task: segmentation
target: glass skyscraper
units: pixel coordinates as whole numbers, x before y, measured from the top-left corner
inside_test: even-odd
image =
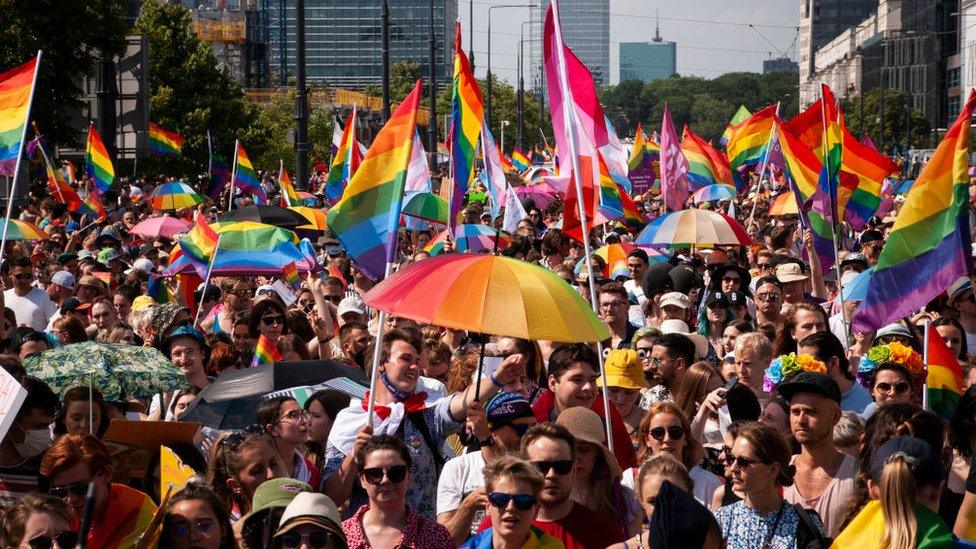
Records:
[[[610,4],[609,0],[559,0],[559,12],[564,41],[590,70],[597,86],[610,85],[610,25],[609,20]],[[534,4],[533,14],[535,20],[532,26],[533,38],[530,52],[532,60],[526,71],[528,79],[537,93],[541,93],[543,88],[542,63],[542,38],[546,11],[549,5],[548,0],[536,0]]]

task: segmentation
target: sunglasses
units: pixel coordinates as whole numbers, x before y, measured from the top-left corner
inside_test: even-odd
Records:
[[[740,282],[741,279],[738,277],[731,277],[727,276],[722,278],[723,283],[724,282]]]
[[[20,273],[22,274],[18,274],[12,275],[13,278],[17,280],[28,280],[32,278],[32,274]]]
[[[572,460],[554,460],[552,461],[534,461],[532,462],[539,470],[543,475],[547,475],[550,470],[554,470],[558,475],[566,475],[572,471],[574,463]]]
[[[48,491],[49,494],[60,499],[65,499],[70,494],[78,496],[86,496],[88,491],[89,481],[80,481],[75,483],[63,486],[51,486]]]
[[[764,301],[778,301],[781,294],[777,293],[761,293],[756,295],[757,299]]]
[[[537,503],[537,499],[534,495],[528,494],[512,494],[497,492],[487,493],[487,499],[492,506],[498,509],[503,510],[507,508],[510,502],[514,501],[515,508],[522,511],[527,511],[532,509]]]
[[[310,533],[291,531],[278,537],[282,547],[287,549],[298,548],[304,543],[314,549],[321,549],[328,546],[332,536],[330,533],[324,530],[317,530]]]
[[[256,436],[263,435],[265,432],[264,428],[258,424],[252,424],[239,431],[233,433],[223,438],[220,443],[221,445],[225,445],[231,450],[236,450],[237,447],[248,438]]]
[[[729,454],[726,461],[729,467],[735,466],[741,469],[747,469],[756,464],[762,462],[757,459],[750,459],[739,456],[738,457],[733,455]]]
[[[650,429],[649,433],[656,441],[663,441],[665,434],[669,435],[671,440],[678,440],[682,439],[685,433],[685,429],[680,426],[671,426],[669,427],[657,427]]]
[[[265,316],[261,318],[261,322],[266,325],[270,325],[283,324],[284,322],[284,317],[279,315],[280,316]]]
[[[28,541],[28,546],[32,549],[51,549],[56,541],[59,547],[66,548],[74,547],[78,539],[78,533],[70,531],[64,531],[56,535],[50,536],[42,536],[36,537]]]
[[[642,348],[638,347],[636,350],[638,357],[642,360],[647,360],[651,358],[652,348]]]
[[[340,295],[324,295],[323,298],[328,301],[332,303],[336,304],[340,303],[344,296]]]
[[[391,467],[385,468],[380,467],[364,468],[362,472],[364,478],[369,484],[378,485],[382,483],[384,477],[388,479],[393,484],[397,484],[401,482],[405,479],[407,472],[407,465],[396,465]]]
[[[898,382],[894,384],[883,382],[875,383],[875,388],[884,393],[890,393],[893,389],[896,394],[907,394],[910,390],[910,385],[905,382]]]
[[[249,298],[251,294],[251,290],[237,290],[230,293],[235,296],[241,298]]]
[[[527,431],[532,427],[528,424],[523,424],[503,423],[492,428],[493,431],[496,431],[506,426],[511,427],[516,433],[520,437],[524,436]]]
[[[214,520],[208,519],[201,519],[190,523],[188,522],[175,525],[172,529],[173,534],[177,537],[184,538],[189,538],[194,532],[203,538],[210,538],[213,533],[217,530],[218,525]]]

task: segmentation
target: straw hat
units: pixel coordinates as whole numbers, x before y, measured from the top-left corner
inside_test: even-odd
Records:
[[[590,409],[578,406],[566,409],[557,418],[556,423],[565,427],[574,435],[577,441],[589,442],[597,446],[602,451],[605,462],[610,470],[610,477],[618,481],[622,476],[622,472],[616,458],[606,446],[606,433],[603,419],[595,412]]]
[[[638,355],[633,349],[618,349],[610,352],[605,361],[604,366],[607,378],[607,387],[619,387],[627,389],[639,389],[649,387],[642,372],[641,363]],[[602,386],[602,378],[596,382]]]

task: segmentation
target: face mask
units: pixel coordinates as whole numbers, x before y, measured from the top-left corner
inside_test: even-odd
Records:
[[[51,445],[51,438],[49,429],[45,428],[41,429],[24,430],[25,436],[24,441],[20,443],[14,443],[14,447],[18,454],[25,458],[29,458],[37,456],[43,453]]]

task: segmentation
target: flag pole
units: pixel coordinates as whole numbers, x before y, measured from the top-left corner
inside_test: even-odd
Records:
[[[762,186],[762,178],[768,167],[770,152],[773,141],[777,131],[777,125],[774,121],[770,135],[766,145],[763,161],[759,174],[759,178],[757,183],[756,192],[753,202],[753,206],[746,227],[747,229],[752,224],[757,205],[760,197]],[[780,102],[777,102],[776,109],[776,115],[778,116],[780,106]]]
[[[206,276],[203,282],[203,288],[201,295],[200,303],[197,303],[197,310],[194,322],[194,326],[197,326],[200,320],[200,314],[202,310],[202,301],[206,294],[207,287],[211,278],[212,271],[219,248],[222,235],[218,235],[214,250],[206,273]]]
[[[839,249],[837,227],[841,223],[836,206],[836,191],[833,187],[833,183],[829,181],[828,150],[828,131],[826,115],[826,105],[823,92],[824,83],[821,83],[820,92],[822,127],[823,169],[828,171],[828,190],[830,195],[828,199],[830,207],[830,222],[834,260],[834,266],[837,278],[844,332],[844,349],[848,349],[850,345],[850,319],[844,304],[843,282],[841,274],[841,262],[839,256]]]
[[[573,171],[572,178],[577,198],[577,208],[580,219],[585,261],[587,269],[591,306],[598,314],[599,310],[594,275],[590,254],[589,232],[582,189],[580,164],[578,153],[579,149],[573,116],[573,98],[569,87],[566,62],[557,2],[550,0],[554,26],[554,34],[558,43],[556,48],[554,48],[558,67],[557,73],[563,101],[562,111],[569,149],[568,153]],[[607,383],[604,367],[602,342],[597,342],[598,349],[597,358],[602,381],[602,395],[608,446],[611,452],[614,452]]]
[[[0,236],[0,261],[2,261],[7,240],[10,217],[11,217],[15,191],[27,134],[27,129],[34,98],[41,61],[42,54],[42,50],[38,50],[32,79],[31,92],[28,101],[22,133],[17,155],[13,179],[10,186],[7,198],[8,202],[2,232],[2,236]]]
[[[926,318],[924,325],[925,332],[923,338],[923,362],[926,367],[926,372],[928,372],[929,364],[929,327],[931,320]],[[926,378],[926,383],[923,383],[922,392],[922,406],[923,410],[928,410],[928,401],[927,380]]]
[[[209,129],[207,131],[208,155],[208,191],[211,184],[212,184],[213,176],[212,172],[213,162],[213,150],[211,133]]]
[[[239,150],[239,138],[235,142],[234,157],[232,171],[232,175],[229,187],[228,208],[228,212],[232,211],[233,207],[233,198],[236,181],[236,174],[238,162],[237,162]]]
[[[283,160],[279,158],[279,168],[278,177],[279,189],[281,193],[283,201],[286,203],[288,207],[292,206],[290,199],[287,192],[286,193],[282,184],[282,176],[284,169]]]
[[[38,149],[40,150],[45,162],[45,168],[49,167],[53,170],[54,168],[41,142],[41,135],[38,127],[36,121],[32,121],[31,125],[34,131],[38,145]],[[55,186],[58,196],[62,203],[66,203],[61,187],[55,182]]]

